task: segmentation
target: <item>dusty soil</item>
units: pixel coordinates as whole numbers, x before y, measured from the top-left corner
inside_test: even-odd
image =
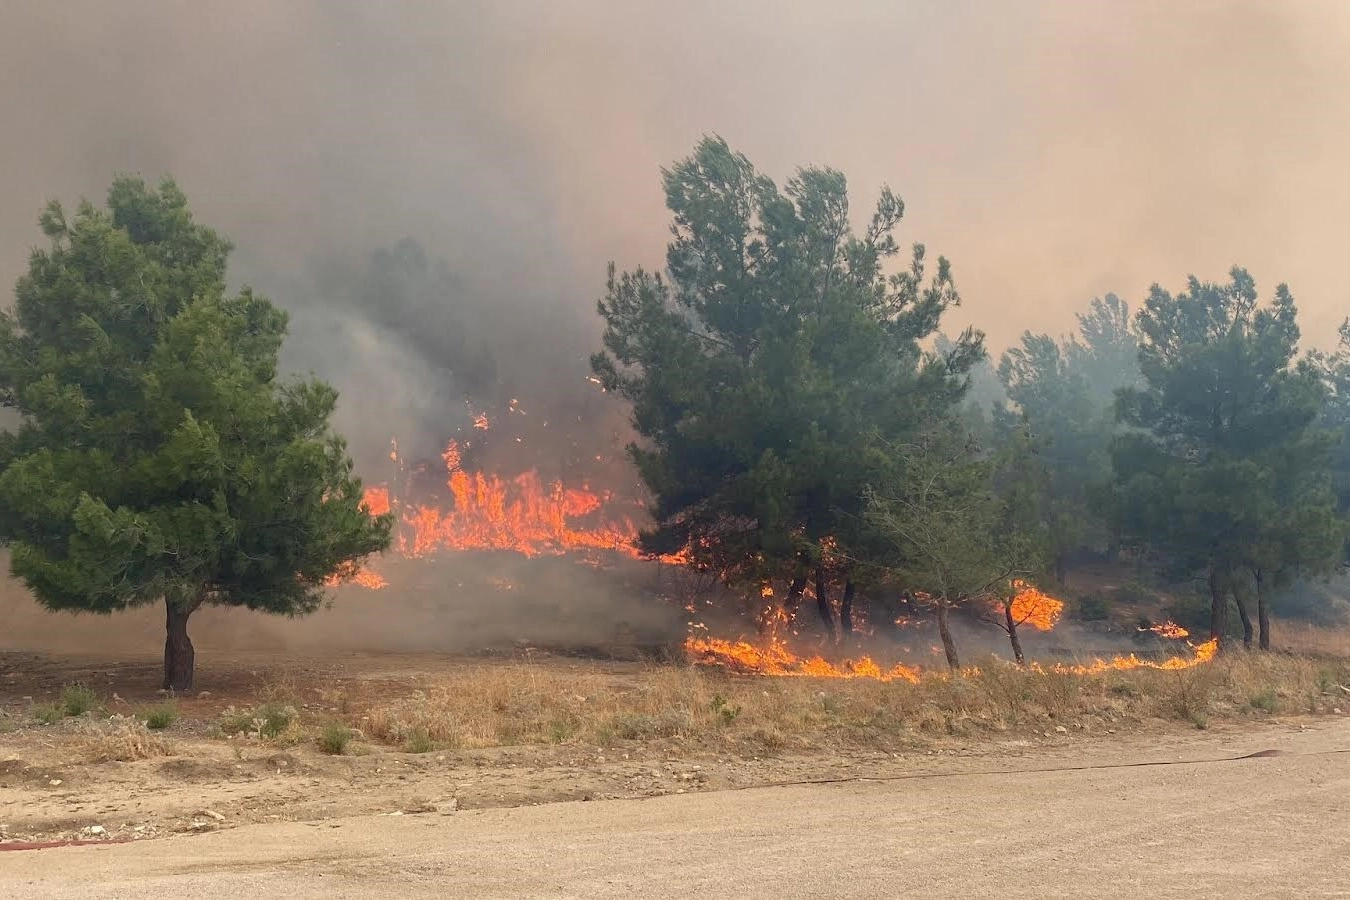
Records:
[[[742,897],[1240,897],[1347,896],[1350,873],[1350,719],[1322,720],[1314,724],[1288,722],[1249,729],[1139,736],[1105,742],[1065,740],[1059,746],[986,748],[975,758],[950,758],[741,761],[727,768],[709,761],[703,794],[559,804],[535,809],[396,809],[411,789],[400,774],[431,790],[455,791],[465,806],[509,794],[508,784],[534,786],[519,798],[561,798],[560,778],[586,778],[572,790],[617,788],[632,794],[664,793],[690,761],[557,758],[511,754],[476,765],[450,757],[433,767],[375,778],[385,796],[334,799],[328,821],[274,822],[158,841],[9,853],[0,862],[0,894],[38,898],[203,896],[316,898],[737,896]],[[271,789],[302,801],[341,779],[287,763],[281,774],[244,763],[243,774],[200,783],[202,798],[219,800],[236,818]],[[864,780],[726,791],[731,786],[813,774]],[[178,776],[152,771],[152,788],[182,784]],[[311,818],[324,811],[312,806],[284,815]],[[380,806],[401,815],[359,815]]]

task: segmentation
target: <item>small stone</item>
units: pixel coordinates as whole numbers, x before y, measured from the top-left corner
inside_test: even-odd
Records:
[[[1333,713],[1336,714],[1342,714],[1342,709],[1338,707],[1337,708],[1333,708]]]
[[[105,836],[107,833],[106,829],[100,825],[94,825],[85,829],[86,833],[92,836]]]
[[[198,699],[207,699],[211,697],[212,693],[206,690],[202,690],[197,695]]]
[[[50,786],[54,787],[58,786],[62,784],[62,779],[52,779],[48,782]]]
[[[218,812],[211,809],[204,809],[198,814],[205,816],[218,822],[222,822],[226,821],[226,817]]]
[[[458,810],[458,799],[453,797],[439,805],[439,812],[444,815]]]
[[[1062,725],[1056,727],[1055,732],[1061,734],[1068,734],[1068,729]]]

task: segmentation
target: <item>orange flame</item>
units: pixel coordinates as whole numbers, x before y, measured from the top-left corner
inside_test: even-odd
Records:
[[[729,641],[717,638],[691,637],[685,641],[685,650],[689,657],[700,664],[722,666],[741,673],[788,677],[842,678],[864,678],[882,681],[903,680],[917,685],[920,678],[919,670],[900,664],[884,670],[868,656],[836,665],[817,655],[806,658],[798,657],[779,639],[772,639],[763,646],[757,646],[745,641]]]
[[[1163,638],[1172,639],[1184,639],[1189,637],[1189,631],[1185,628],[1169,620],[1160,624],[1156,624],[1147,629],[1143,628],[1138,629],[1142,632],[1147,631],[1152,632]]]
[[[377,573],[367,568],[357,568],[349,566],[343,568],[325,580],[325,587],[335,587],[349,583],[358,585],[369,590],[379,590],[388,586],[387,581]]]
[[[1017,592],[1012,601],[1011,613],[1016,625],[1028,625],[1037,630],[1047,632],[1053,629],[1064,609],[1064,602],[1046,594],[1035,587],[1023,581],[1013,581],[1013,587]]]
[[[635,558],[641,556],[635,546],[639,529],[631,517],[613,513],[611,494],[593,492],[586,483],[574,488],[557,481],[547,482],[532,470],[510,479],[463,469],[461,445],[451,440],[441,455],[446,469],[446,482],[454,501],[449,510],[426,504],[415,504],[401,509],[401,530],[396,548],[402,556],[416,558],[442,551],[506,550],[527,556],[601,550],[618,552]],[[388,512],[394,507],[388,486],[373,486],[365,490],[364,506],[373,516]],[[681,562],[683,555],[661,557],[666,562]]]
[[[868,656],[836,665],[817,655],[804,658],[793,653],[782,640],[775,637],[758,646],[745,641],[731,641],[715,638],[690,636],[683,645],[686,653],[695,664],[723,667],[735,673],[778,677],[863,678],[886,682],[900,680],[917,685],[924,677],[948,677],[948,670],[934,672],[900,664],[884,669]],[[1179,656],[1160,661],[1144,660],[1132,655],[1105,660],[1099,659],[1087,664],[1052,664],[1048,666],[1033,662],[1027,668],[1039,674],[1095,675],[1110,671],[1145,669],[1176,671],[1192,668],[1211,661],[1217,652],[1217,642],[1212,640],[1199,645],[1190,645],[1195,653],[1190,657]],[[962,670],[962,675],[977,675],[979,669]]]

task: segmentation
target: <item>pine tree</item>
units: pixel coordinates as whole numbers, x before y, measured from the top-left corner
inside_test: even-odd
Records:
[[[296,616],[318,608],[328,578],[351,573],[363,558],[388,546],[390,520],[367,515],[344,443],[327,425],[337,394],[321,381],[277,381],[277,356],[286,332],[286,314],[247,288],[235,296],[226,295],[225,274],[230,245],[210,229],[194,222],[185,196],[170,179],[150,190],[141,179],[124,177],[113,183],[105,210],[83,201],[72,221],[58,203],[50,204],[40,221],[51,246],[32,253],[28,273],[18,281],[15,307],[0,316],[0,400],[22,415],[18,430],[0,435],[0,537],[11,549],[11,569],[48,609],[106,613],[162,601],[166,610],[164,688],[184,692],[194,683],[194,652],[187,630],[189,615],[206,603]]]

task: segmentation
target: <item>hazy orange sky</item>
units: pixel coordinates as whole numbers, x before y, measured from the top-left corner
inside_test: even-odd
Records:
[[[1350,225],[1350,180],[1342,162],[1350,124],[1350,4],[1339,2],[1093,2],[1089,0],[880,2],[635,2],[369,2],[238,0],[184,3],[5,3],[0,18],[0,279],[11,284],[38,236],[34,218],[48,197],[98,196],[118,170],[175,174],[204,218],[237,243],[237,271],[285,304],[296,303],[313,260],[362,253],[411,233],[473,283],[513,304],[557,306],[589,324],[607,263],[659,265],[667,233],[657,168],[689,152],[701,133],[719,132],[781,183],[799,163],[829,163],[848,174],[861,219],[883,180],[904,196],[909,212],[902,236],[950,257],[966,303],[946,330],[974,322],[1000,346],[1025,329],[1061,331],[1090,297],[1113,289],[1136,305],[1152,280],[1177,287],[1188,273],[1219,279],[1233,262],[1249,267],[1265,293],[1287,280],[1301,304],[1308,340],[1326,343],[1347,311],[1338,251]]]

